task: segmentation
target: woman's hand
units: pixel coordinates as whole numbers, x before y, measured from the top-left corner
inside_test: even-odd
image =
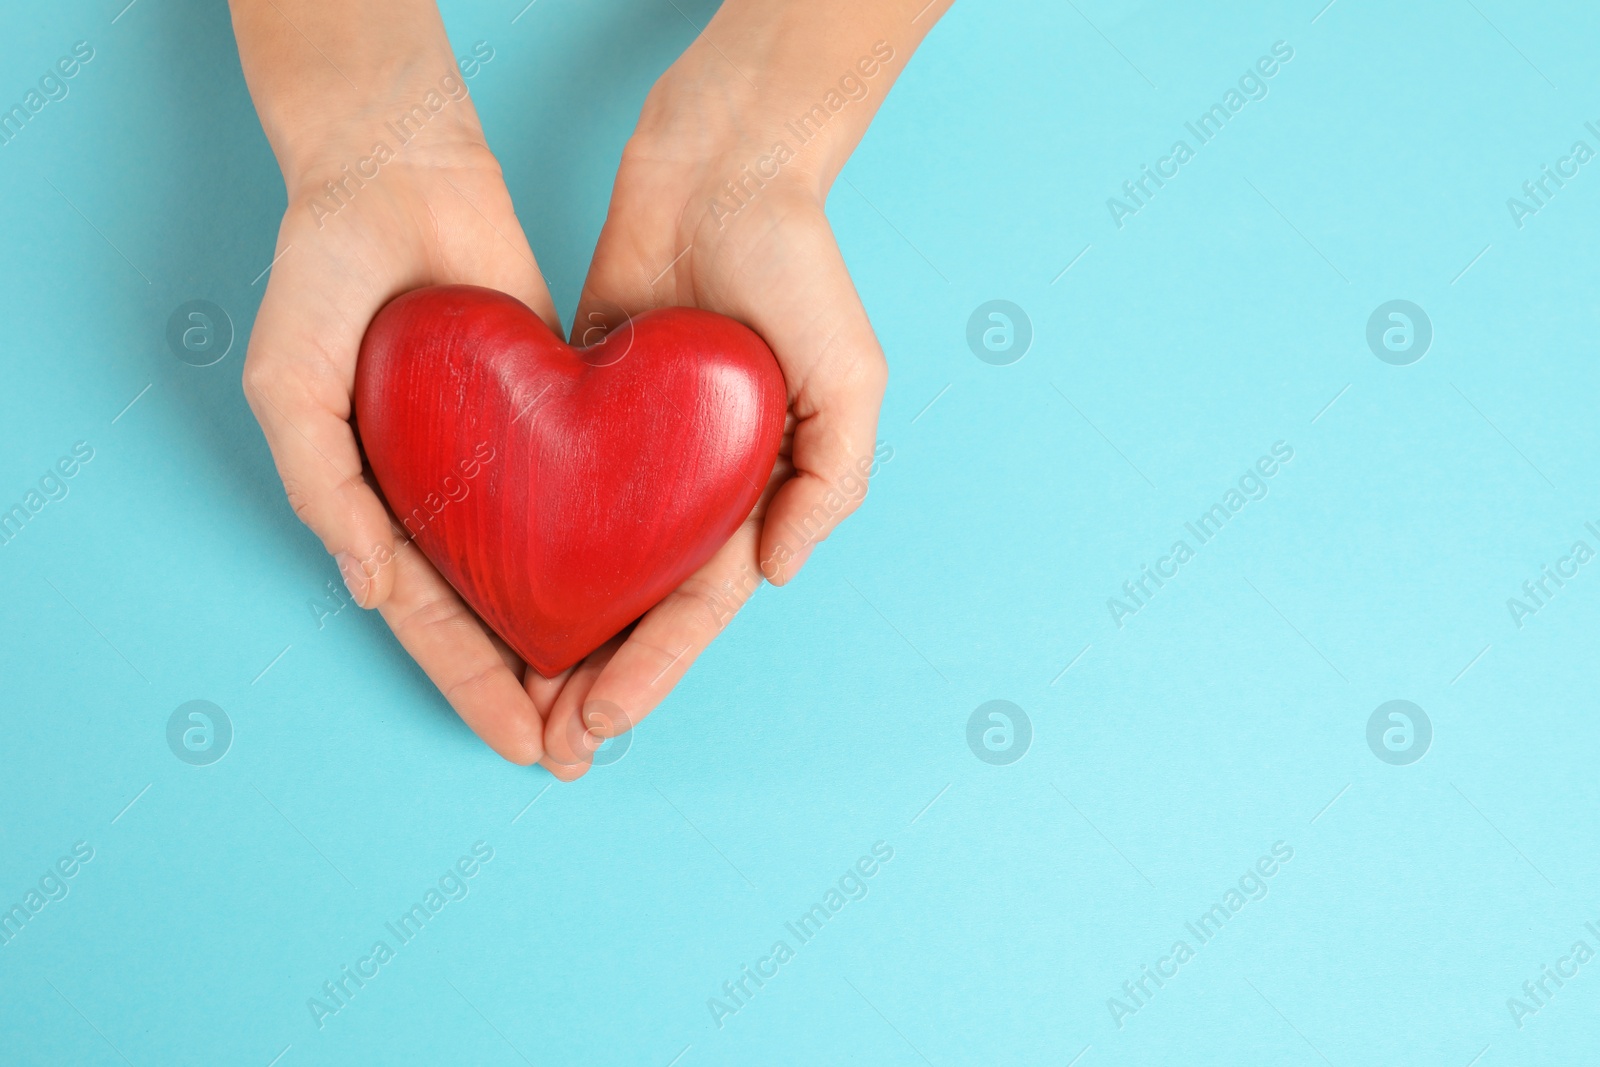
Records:
[[[476,617],[394,522],[365,476],[350,418],[358,349],[368,324],[383,305],[402,292],[430,284],[474,284],[505,291],[529,305],[559,332],[557,317],[431,3],[402,0],[329,5],[297,0],[234,0],[234,17],[247,78],[285,177],[289,198],[267,287],[250,339],[244,373],[245,392],[265,434],[294,512],[323,540],[359,605],[376,609],[470,728],[507,760],[527,765],[542,758],[543,718],[522,687],[523,665]]]
[[[574,325],[573,343],[590,344],[643,311],[669,305],[694,306],[728,315],[754,328],[773,349],[789,388],[790,421],[776,471],[754,513],[717,555],[632,629],[556,680],[528,672],[525,687],[545,716],[545,765],[563,779],[582,774],[600,740],[626,731],[660,702],[764,579],[780,585],[793,577],[819,541],[862,502],[873,461],[876,422],[888,375],[884,356],[823,213],[828,190],[899,70],[946,3],[931,4],[914,23],[919,3],[826,0],[785,6],[728,0],[701,36],[653,88],[623,159]]]
[[[886,374],[884,360],[822,212],[827,191],[899,69],[950,0],[823,0],[779,6],[758,0],[726,0],[713,22],[655,88],[625,157],[579,311],[573,342],[587,345],[644,309],[678,303],[722,312],[753,326],[773,347],[788,384],[792,420],[772,482],[752,516],[710,562],[633,627],[554,680],[527,669],[474,615],[393,522],[366,478],[350,420],[355,363],[366,325],[389,298],[421,285],[459,283],[493,287],[520,298],[559,331],[553,307],[456,69],[433,0],[231,0],[246,79],[290,192],[270,280],[250,341],[244,382],[295,511],[323,540],[359,604],[376,608],[468,725],[505,758],[522,764],[538,760],[563,780],[584,774],[601,739],[622,733],[655,707],[763,579],[787,582],[813,549],[863,499]]]

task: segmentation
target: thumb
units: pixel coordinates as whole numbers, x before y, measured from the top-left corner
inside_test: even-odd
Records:
[[[487,229],[486,240],[465,242],[451,246],[437,281],[444,284],[470,284],[496,289],[517,299],[532,309],[559,338],[564,333],[548,287],[512,206],[509,193],[503,184],[489,181],[470,186],[466,179],[458,176],[456,180],[445,179],[462,202],[469,220]]]
[[[674,249],[672,229],[639,221],[652,218],[648,205],[635,205],[619,178],[582,290],[569,343],[584,348],[601,342],[609,333],[644,311],[693,301],[689,273],[694,253],[693,248]]]
[[[348,382],[326,370],[337,361],[325,345],[340,333],[340,321],[318,314],[314,295],[315,279],[303,278],[293,268],[274,276],[263,299],[247,348],[242,382],[246,398],[262,428],[294,513],[318,535],[327,551],[334,556],[347,586],[361,608],[377,607],[386,601],[391,590],[396,540],[385,506],[364,479],[361,455],[349,421],[351,412]]]
[[[774,350],[789,386],[794,423],[791,458],[795,474],[778,489],[763,520],[759,556],[763,576],[777,586],[793,578],[815,547],[865,500],[868,476],[873,472],[876,428],[888,374],[883,352],[825,219],[819,214],[812,224],[791,226],[780,272],[782,276],[755,288],[756,302],[740,310]]]

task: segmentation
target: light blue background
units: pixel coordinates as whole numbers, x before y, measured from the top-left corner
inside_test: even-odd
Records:
[[[337,571],[291,514],[239,389],[240,364],[285,196],[246,92],[222,3],[74,1],[6,12],[0,40],[0,103],[9,106],[80,38],[96,57],[0,154],[1,505],[8,507],[80,439],[96,457],[1,553],[0,904],[11,905],[78,840],[96,855],[0,954],[0,1060],[32,1064],[823,1064],[1548,1064],[1584,1062],[1600,1040],[1600,960],[1517,1027],[1505,1004],[1599,920],[1595,697],[1600,564],[1590,564],[1519,630],[1505,603],[1597,520],[1597,162],[1518,230],[1505,203],[1600,118],[1594,6],[1463,0],[1199,4],[965,0],[935,29],[834,189],[828,211],[893,367],[879,436],[894,448],[868,503],[786,591],[763,591],[636,735],[626,758],[570,787],[499,761],[462,726],[374,616],[346,609],[319,629],[310,606]],[[642,94],[695,32],[667,0],[541,0],[447,5],[458,53],[487,40],[497,56],[470,84],[534,247],[569,317]],[[1279,39],[1296,52],[1271,85],[1120,231],[1105,204]],[[1105,603],[1279,439],[1295,459],[1124,628]],[[479,839],[495,859],[320,1031],[305,1004]],[[1120,1030],[1106,1004],[1278,840],[1295,858]],[[720,1030],[706,1005],[880,839],[895,858]],[[163,339],[168,314],[195,297],[227,308],[239,333],[229,357],[204,370],[178,362]],[[223,761],[200,769],[174,759],[163,732],[174,707],[197,697],[224,707],[237,733]],[[1395,697],[1417,701],[1434,723],[1432,750],[1410,767],[1380,763],[1364,740],[1372,709]],[[965,743],[968,714],[991,698],[1017,702],[1034,725],[1031,750],[1009,767],[980,763]],[[996,368],[967,350],[967,315],[996,297],[1025,307],[1036,337],[1021,362]],[[1396,297],[1425,307],[1436,337],[1421,362],[1396,368],[1366,348],[1368,314]],[[709,4],[678,2],[701,25]]]

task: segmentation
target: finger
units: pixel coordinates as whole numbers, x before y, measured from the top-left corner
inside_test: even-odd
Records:
[[[785,299],[749,308],[750,322],[771,346],[786,372],[795,422],[791,458],[796,473],[773,498],[762,527],[759,557],[764,577],[779,586],[793,578],[816,545],[862,504],[873,465],[877,420],[887,381],[887,368],[881,348],[825,221],[821,229],[801,230],[793,255],[809,267],[784,287]]]
[[[764,490],[747,519],[723,548],[681,587],[628,630],[609,641],[577,667],[554,680],[545,680],[529,669],[525,684],[531,694],[559,687],[557,699],[539,706],[545,718],[545,766],[567,782],[586,772],[603,740],[621,735],[657,705],[709,643],[762,584],[754,556],[762,517],[776,489],[793,473],[781,455]],[[663,645],[675,650],[663,669],[659,664]],[[650,682],[641,688],[645,670],[650,672]],[[595,687],[602,677],[608,680],[596,693]]]
[[[575,668],[568,669],[548,679],[536,670],[525,670],[523,678],[524,690],[533,701],[542,718],[547,721],[563,688]]]
[[[301,317],[290,309],[296,307],[298,280],[288,275],[270,284],[249,343],[243,378],[245,395],[264,432],[291,507],[333,555],[356,603],[367,608],[381,605],[391,594],[395,538],[384,505],[362,476],[361,456],[350,423],[350,380],[323,346],[325,338],[337,338],[342,325],[326,323],[317,313]]]
[[[618,716],[605,714],[605,709],[590,708],[588,698],[594,684],[625,640],[624,635],[618,635],[599,648],[573,669],[545,719],[545,755],[541,763],[562,781],[572,781],[586,773],[604,736],[590,732],[589,726],[606,724]]]
[[[673,593],[644,615],[611,656],[579,702],[558,706],[546,728],[546,744],[553,747],[561,736],[576,738],[578,709],[583,709],[585,730],[602,738],[614,737],[635,726],[665,698],[697,658],[762,584],[754,555],[759,535],[755,522],[743,525],[713,558]]]
[[[468,727],[506,760],[529,766],[543,757],[543,722],[537,708],[491,634],[416,548],[407,546],[393,562],[393,592],[380,611],[406,651],[416,660]]]

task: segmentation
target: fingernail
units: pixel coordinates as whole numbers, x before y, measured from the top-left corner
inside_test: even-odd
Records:
[[[586,757],[590,756],[598,746],[591,738],[592,736],[582,720],[581,716],[574,716],[569,722],[567,729],[568,746],[573,755],[582,762],[586,762]]]
[[[786,569],[786,578],[791,579],[796,575],[808,559],[815,547],[815,543],[807,545],[797,552]]]
[[[335,558],[345,585],[358,607],[364,607],[366,597],[370,587],[369,583],[364,575],[358,562],[349,554],[341,552]]]
[[[628,725],[627,717],[620,707],[611,701],[603,700],[592,700],[585,704],[582,713],[582,717],[590,733],[594,735],[596,748],[606,740],[608,730],[615,731],[619,725],[625,730]]]

